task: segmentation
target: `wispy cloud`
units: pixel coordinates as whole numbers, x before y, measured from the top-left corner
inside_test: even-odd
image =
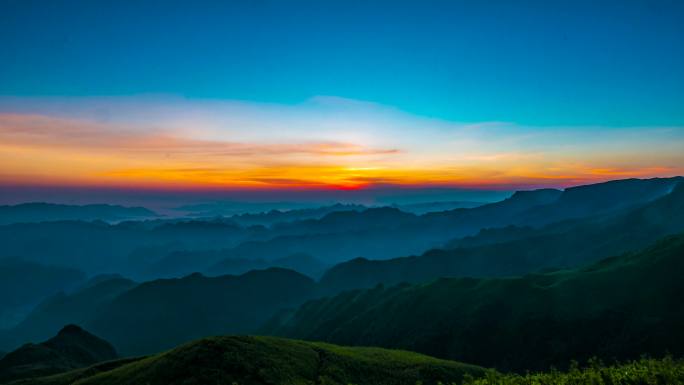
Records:
[[[659,176],[684,173],[684,127],[528,127],[502,122],[459,123],[411,115],[387,106],[333,97],[317,97],[298,105],[278,105],[235,101],[189,100],[171,97],[142,97],[47,99],[0,98],[0,183],[22,183],[47,180],[67,183],[121,185],[131,184],[146,185],[184,184],[198,186],[248,187],[333,186],[344,188],[387,184],[418,185],[498,186],[518,184],[543,185],[565,185],[621,177]]]

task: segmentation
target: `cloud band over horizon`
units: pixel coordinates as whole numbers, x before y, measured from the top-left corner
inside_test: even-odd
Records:
[[[359,189],[383,186],[500,189],[527,187],[562,187],[619,178],[684,175],[684,127],[534,127],[505,122],[455,122],[410,114],[389,106],[335,97],[319,96],[298,104],[273,104],[226,100],[192,99],[161,95],[122,97],[20,98],[0,97],[0,186],[48,186],[216,190],[265,189]]]

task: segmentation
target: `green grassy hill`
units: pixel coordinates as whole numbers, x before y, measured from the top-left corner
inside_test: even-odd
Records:
[[[486,376],[481,378],[467,378],[463,385],[559,385],[580,384],[603,385],[677,385],[684,384],[684,361],[665,358],[660,360],[650,359],[643,359],[624,364],[607,366],[598,361],[592,361],[590,366],[583,368],[574,365],[566,372],[553,371],[523,375],[509,374],[500,374],[493,371],[488,372]]]
[[[130,362],[117,361],[55,376],[32,380],[31,385],[115,385],[144,384],[148,385],[233,384],[247,385],[326,384],[375,384],[379,385],[400,384],[435,384],[439,381],[447,383],[460,383],[465,375],[480,377],[487,371],[480,367],[442,360],[410,352],[372,348],[352,348],[320,343],[307,342],[269,337],[240,336],[207,338],[183,345],[170,351]],[[17,382],[13,384],[28,384],[28,382]]]
[[[557,385],[580,384],[607,385],[669,385],[684,384],[684,361],[667,357],[663,359],[644,359],[616,365],[605,365],[597,360],[591,360],[588,366],[581,368],[574,363],[567,371],[552,371],[523,374],[504,374],[474,366],[436,359],[411,352],[373,348],[356,348],[265,337],[214,337],[190,343],[168,352],[150,357],[124,359],[100,363],[89,367],[51,376],[14,381],[6,385],[12,385],[165,384],[222,384],[259,385],[272,384],[284,385],[297,384],[381,385],[385,384],[502,385]]]
[[[267,326],[269,332],[287,337],[319,340],[348,345],[369,345],[412,350],[435,356],[506,370],[543,370],[553,366],[563,366],[573,359],[583,361],[593,356],[608,359],[634,359],[645,353],[658,356],[668,353],[684,355],[684,309],[681,305],[681,295],[684,291],[684,234],[667,238],[640,252],[607,259],[585,268],[508,278],[443,278],[424,284],[384,287],[346,292],[334,297],[310,301],[291,314],[283,314]]]

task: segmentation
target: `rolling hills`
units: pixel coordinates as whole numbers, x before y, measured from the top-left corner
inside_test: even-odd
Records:
[[[267,324],[265,331],[277,335],[351,345],[370,345],[411,350],[435,356],[506,370],[543,370],[552,366],[561,367],[573,359],[582,361],[594,356],[606,359],[633,359],[643,355],[684,354],[683,312],[680,299],[684,286],[681,276],[684,271],[684,234],[666,238],[639,252],[609,258],[583,268],[505,278],[441,278],[427,283],[412,285],[407,284],[346,292],[333,297],[309,301],[293,312],[283,313]]]
[[[82,272],[76,269],[57,266],[46,265],[17,258],[0,258],[0,329],[13,326],[17,323],[38,303],[46,297],[74,287],[83,282],[86,277]]]
[[[369,383],[381,385],[426,383],[430,385],[442,380],[448,383],[460,382],[465,376],[480,377],[485,373],[484,369],[476,366],[441,360],[415,353],[375,348],[354,348],[269,337],[232,336],[207,338],[186,344],[169,351],[131,362],[114,362],[85,370],[80,370],[46,378],[32,380],[31,384],[40,385],[94,384],[103,385],[143,384],[154,385],[206,384],[276,385],[289,384],[365,384]]]
[[[94,317],[97,312],[110,303],[113,299],[136,286],[136,282],[120,277],[99,277],[89,281],[79,289],[69,293],[62,292],[47,298],[34,309],[17,325],[8,331],[0,331],[0,343],[4,347],[17,346],[26,341],[36,341],[48,338],[56,333],[66,324],[83,324]]]
[[[541,227],[515,226],[482,230],[479,234],[450,242],[445,249],[431,250],[419,256],[397,258],[380,261],[360,258],[339,264],[328,270],[319,281],[324,293],[335,293],[345,289],[368,288],[380,283],[393,284],[404,282],[421,282],[439,277],[450,277],[469,276],[473,277],[518,275],[548,269],[570,268],[594,262],[609,255],[615,255],[645,247],[658,239],[670,234],[684,231],[684,182],[673,188],[665,195],[641,205],[616,210],[606,214],[558,222]]]
[[[502,350],[486,356],[483,352],[492,337],[480,334],[495,317],[492,333],[502,338],[502,343],[513,345],[511,334],[525,334],[532,327],[556,329],[554,350],[540,358],[530,353],[538,369],[584,357],[566,342],[573,322],[598,323],[597,329],[604,327],[602,322],[632,322],[632,314],[612,303],[598,302],[597,308],[607,313],[579,319],[553,313],[565,301],[580,301],[569,284],[588,277],[579,266],[645,246],[670,233],[684,230],[684,187],[677,178],[617,181],[562,191],[546,189],[517,193],[504,201],[472,208],[416,216],[390,207],[359,211],[335,211],[316,219],[245,228],[227,220],[126,222],[115,225],[98,222],[60,222],[0,226],[9,240],[13,229],[44,231],[48,239],[58,239],[61,246],[51,250],[56,254],[67,253],[76,238],[87,244],[76,260],[87,257],[102,240],[100,262],[134,246],[137,252],[126,256],[146,261],[141,266],[158,266],[155,274],[182,275],[198,264],[214,274],[266,267],[239,275],[208,276],[193,274],[178,278],[149,280],[141,284],[116,276],[99,276],[75,291],[49,296],[16,327],[0,332],[0,349],[11,350],[26,341],[39,341],[53,334],[64,324],[75,323],[107,339],[123,354],[152,354],[194,339],[212,335],[253,333],[261,330],[298,338],[313,338],[348,344],[372,344],[418,350],[433,355],[507,369],[522,369],[523,354],[508,358]],[[297,272],[281,268],[266,268],[275,265],[314,272],[323,264],[312,254],[287,254],[295,250],[312,249],[319,255],[340,257],[362,249],[388,255],[412,248],[422,250],[428,243],[482,224],[509,223],[513,220],[526,224],[487,229],[449,242],[444,249],[430,251],[419,256],[378,260],[356,259],[332,267],[319,282]],[[625,343],[616,347],[597,346],[597,354],[608,357],[610,348],[629,359],[639,346]],[[391,305],[396,299],[404,308],[421,309],[426,315],[400,313]],[[536,212],[564,220],[545,225],[535,221]],[[14,237],[15,245],[34,245],[27,232]],[[598,208],[592,201],[596,195],[609,196]],[[644,351],[660,352],[661,339]],[[536,301],[541,301],[539,312],[526,313]],[[456,281],[439,277],[489,277]],[[499,330],[507,319],[511,332]],[[635,284],[631,281],[618,281],[616,287]],[[237,242],[238,246],[226,250],[220,246]],[[577,219],[571,216],[573,210],[585,214]],[[390,286],[406,281],[417,285]],[[552,281],[548,287],[534,280]],[[590,327],[581,338],[594,334]],[[342,293],[344,289],[370,289]],[[532,273],[524,277],[495,279]],[[216,250],[196,249],[210,245]],[[474,298],[466,302],[463,292]],[[312,299],[297,311],[291,310]]]
[[[518,192],[502,201],[471,208],[464,208],[416,215],[388,207],[361,209],[355,206],[334,206],[321,216],[274,215],[273,220],[283,219],[267,226],[243,223],[227,218],[133,221],[111,224],[102,222],[68,221],[0,225],[0,257],[20,256],[26,260],[78,268],[88,274],[116,273],[142,280],[157,278],[149,268],[174,252],[201,252],[220,251],[225,259],[261,259],[269,261],[300,253],[308,254],[328,265],[360,257],[371,259],[385,259],[420,254],[429,249],[440,247],[452,239],[474,235],[484,228],[504,227],[510,225],[539,227],[556,221],[608,214],[645,204],[671,191],[682,178],[656,178],[643,180],[633,179],[608,182],[571,188],[565,190],[545,189]],[[199,260],[182,271],[202,271],[219,262]]]
[[[182,278],[152,280],[140,284],[121,277],[98,278],[76,291],[51,296],[34,309],[25,319],[13,328],[0,331],[0,346],[4,349],[13,349],[25,342],[41,340],[52,335],[65,324],[78,324],[113,343],[117,350],[127,355],[155,353],[201,337],[232,333],[251,333],[280,309],[296,306],[317,295],[317,286],[312,279],[294,271],[280,268],[270,268],[263,270],[255,270],[239,275],[225,275],[211,278],[196,273]]]
[[[290,270],[275,268],[256,270],[237,276],[205,277],[198,273],[178,279],[164,279],[142,283],[116,297],[83,323],[84,327],[112,343],[122,354],[131,355],[154,353],[200,337],[230,333],[238,334],[252,332],[280,308],[297,306],[314,295],[316,289],[314,281],[310,278]]]

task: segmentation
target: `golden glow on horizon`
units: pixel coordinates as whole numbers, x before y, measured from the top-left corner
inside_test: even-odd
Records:
[[[670,153],[657,154],[645,148],[639,155],[625,150],[597,154],[568,150],[546,153],[518,148],[513,151],[483,148],[472,143],[462,146],[436,141],[434,150],[423,145],[413,147],[383,146],[328,140],[272,141],[234,141],[188,138],[173,132],[157,130],[135,130],[131,128],[76,119],[57,118],[37,115],[0,114],[0,184],[179,188],[272,189],[322,188],[353,189],[383,185],[420,186],[448,186],[490,188],[531,185],[571,185],[617,178],[666,176],[682,174],[682,168],[658,163],[674,159]]]

